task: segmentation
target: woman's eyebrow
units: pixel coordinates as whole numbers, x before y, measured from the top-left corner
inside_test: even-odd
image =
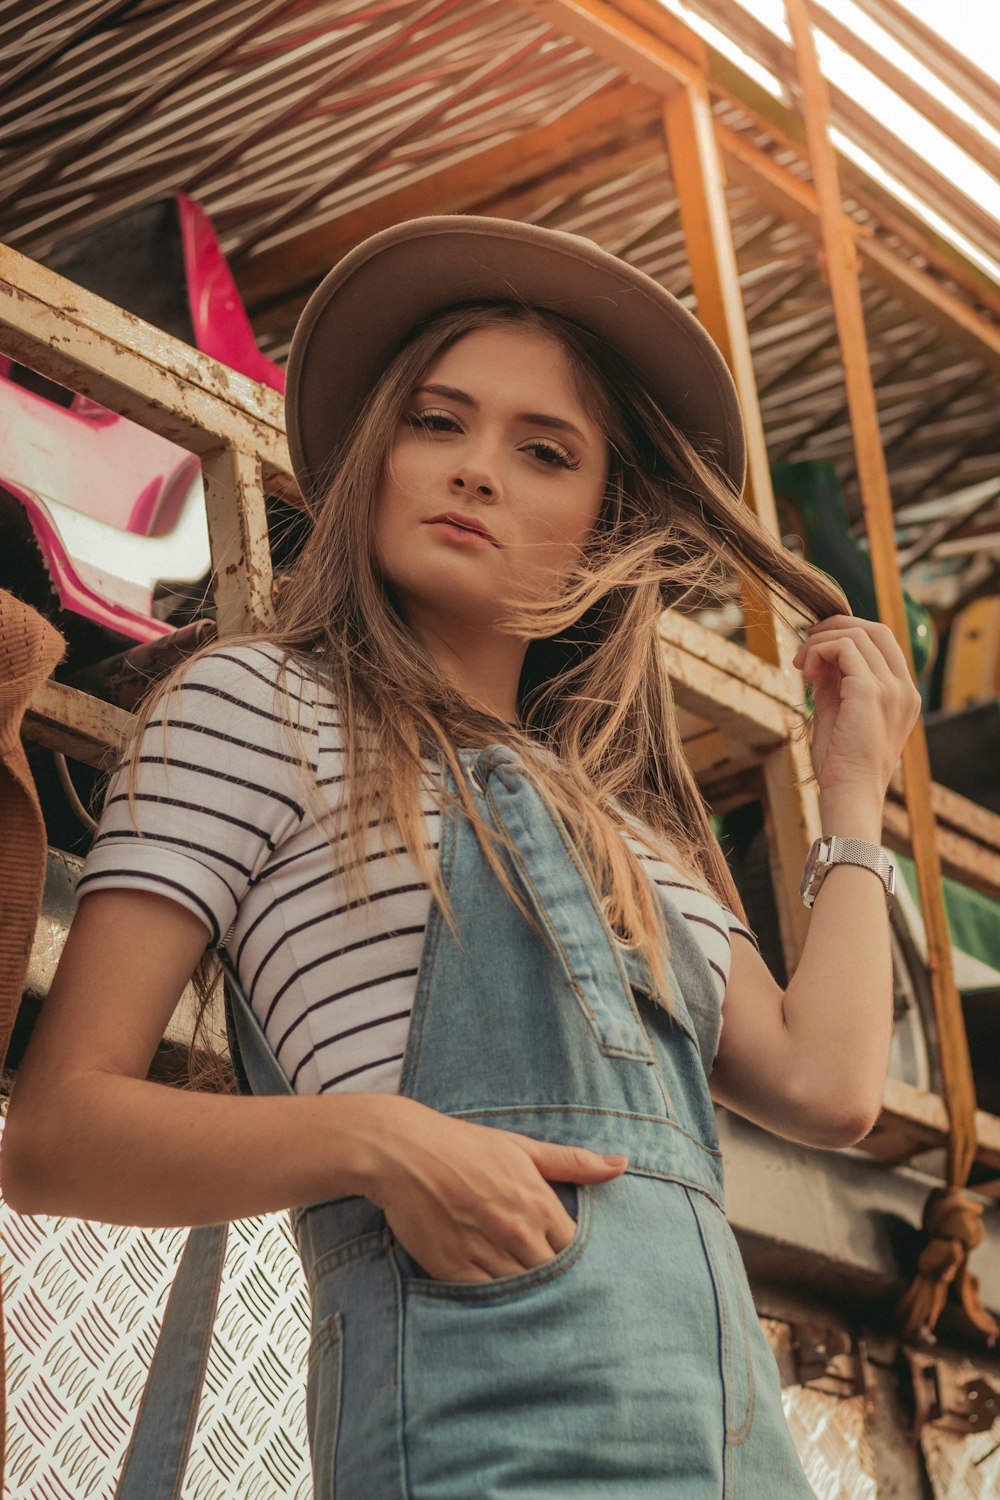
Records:
[[[575,436],[585,445],[588,441],[584,433],[572,423],[565,419],[551,415],[531,412],[518,413],[517,420],[523,422],[569,433]],[[479,403],[469,394],[459,389],[443,385],[421,385],[415,389],[414,395],[425,393],[442,397],[477,410]]]

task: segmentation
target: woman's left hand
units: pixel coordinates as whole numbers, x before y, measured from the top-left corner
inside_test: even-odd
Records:
[[[890,630],[884,625],[844,615],[834,615],[811,626],[794,660],[812,687],[814,703],[811,749],[813,764],[822,799],[847,800],[880,809],[892,774],[922,706],[901,650]]]

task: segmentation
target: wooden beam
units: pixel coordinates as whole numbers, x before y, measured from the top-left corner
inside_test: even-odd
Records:
[[[891,250],[881,240],[844,216],[844,232],[852,236],[867,275],[911,309],[915,307],[932,325],[940,328],[956,343],[1000,372],[1000,327],[978,314],[974,308],[943,286],[941,282]],[[742,135],[717,122],[715,130],[732,178],[772,205],[777,212],[819,238],[821,232],[818,203],[814,187],[783,168]]]
[[[707,628],[693,617],[674,610],[667,610],[661,617],[658,628],[661,642],[696,661],[705,663],[739,683],[755,689],[802,718],[805,708],[804,691],[800,674],[794,669],[787,666],[778,667],[753,654],[743,646]]]
[[[862,502],[880,618],[892,631],[912,670],[909,634],[895,544],[893,510],[868,355],[855,240],[846,234],[835,155],[829,138],[829,101],[826,82],[820,69],[806,0],[784,0],[796,56],[811,167],[819,207],[825,256],[840,344]],[[970,1058],[952,965],[950,935],[943,900],[935,818],[930,799],[930,764],[922,721],[918,721],[903,750],[902,763],[916,868],[927,935],[929,962],[949,1120],[949,1183],[960,1186],[966,1181],[976,1143],[973,1119],[975,1099]]]
[[[877,118],[865,112],[851,95],[832,86],[828,89],[832,122],[873,156],[881,158],[901,183],[923,182],[925,202],[975,242],[979,233],[985,236],[984,244],[996,244],[996,226],[963,191],[944,174],[935,170],[900,138],[887,133]],[[795,57],[784,41],[742,7],[725,0],[688,0],[696,10],[716,25],[779,80],[786,81],[795,77]],[[786,142],[800,149],[804,136],[800,119],[753,80],[747,80],[741,68],[708,47],[708,63],[711,80],[731,96],[739,106],[771,123],[765,128],[784,134]],[[847,165],[838,153],[838,167],[844,184],[869,180],[860,167]],[[972,266],[956,247],[949,246],[951,266],[971,271]],[[888,0],[877,0],[879,10]],[[917,217],[917,221],[926,229],[926,221]]]
[[[854,58],[909,106],[925,117],[931,124],[968,154],[970,158],[994,176],[1000,178],[1000,152],[985,133],[958,116],[933,93],[922,86],[881,54],[816,0],[812,0],[812,14],[815,24],[839,47]]]
[[[604,0],[521,0],[526,8],[562,34],[574,37],[593,51],[627,72],[629,76],[665,97],[672,95],[678,88],[698,83],[703,74],[701,61],[651,30],[645,21],[637,22]]]
[[[0,350],[37,372],[84,395],[199,455],[225,444],[256,455],[277,472],[291,474],[280,394],[231,370],[148,323],[68,281],[7,247],[0,246]]]
[[[799,899],[798,888],[804,854],[819,830],[818,800],[804,732],[804,696],[800,675],[789,666],[778,668],[675,611],[666,611],[660,622],[660,640],[678,705],[715,727],[717,737],[687,747],[697,776],[715,808],[738,805],[759,794],[765,808],[765,827],[774,878],[774,892],[783,947],[790,968],[797,962],[808,925],[808,912]],[[745,785],[753,770],[742,761],[742,746],[751,748],[760,768],[753,792]],[[724,764],[730,744],[736,748],[731,765]]]
[[[941,873],[977,891],[995,901],[1000,902],[1000,855],[952,829],[939,828],[937,834],[937,847]],[[888,848],[913,857],[914,849],[910,817],[902,804],[891,801],[886,804],[883,837]]]
[[[758,764],[759,758],[757,752],[720,729],[707,727],[699,733],[683,737],[685,758],[690,766],[703,793],[711,800],[711,788],[723,781],[728,782],[737,777],[741,777]]]
[[[107,769],[114,764],[131,729],[133,716],[122,709],[54,680],[48,680],[34,695],[25,716],[23,731],[25,739],[102,769]]]
[[[775,536],[780,535],[770,472],[770,467],[722,171],[707,84],[703,77],[674,92],[664,102],[664,122],[671,169],[678,195],[698,315],[723,352],[736,383],[747,442],[748,468],[745,498],[762,525]],[[818,808],[807,757],[787,722],[783,741],[764,756],[765,818],[783,946],[789,971],[794,971],[808,928],[808,915],[799,898],[800,873],[812,842],[820,832]],[[798,678],[791,663],[799,645],[784,621],[773,593],[745,583],[741,586],[749,652],[777,666],[787,682]],[[804,697],[801,684],[795,685],[800,703]]]
[[[946,1148],[949,1132],[948,1116],[944,1101],[940,1096],[923,1092],[899,1080],[890,1078],[886,1081],[882,1113],[873,1131],[858,1147],[865,1153],[889,1165],[898,1165],[925,1151]],[[974,1115],[977,1141],[975,1161],[990,1172],[1000,1174],[1000,1118],[977,1110]],[[977,1185],[975,1191],[1000,1199],[1000,1179],[990,1183]]]
[[[977,890],[992,899],[1000,901],[1000,816],[937,783],[931,783],[931,800],[938,823],[938,846],[943,874]],[[902,781],[898,776],[891,787],[885,813],[885,838],[889,846],[908,855],[913,854],[910,821],[903,799]]]
[[[653,125],[659,109],[659,97],[640,84],[625,84],[602,90],[548,123],[484,149],[472,148],[464,155],[411,178],[406,184],[290,241],[245,259],[235,270],[240,294],[258,325],[267,303],[294,295],[304,301],[313,284],[353,246],[378,230],[420,215],[464,212],[488,198],[492,199],[540,175],[579,169],[581,155],[599,157],[602,152],[625,149]]]
[[[676,91],[664,102],[664,124],[671,171],[677,191],[698,315],[720,348],[734,377],[743,416],[748,460],[746,500],[761,522],[776,537],[779,531],[746,320],[707,86],[702,81]],[[796,650],[780,628],[773,602],[758,589],[743,589],[748,644],[754,653],[778,664],[789,663]]]
[[[946,41],[939,31],[926,25],[908,8],[894,0],[854,0],[863,11],[996,129],[1000,132],[1000,102],[997,95],[995,71],[983,72],[970,57],[959,51]],[[990,34],[984,30],[984,43]],[[988,48],[984,48],[984,56],[987,60]]]
[[[272,573],[264,491],[259,461],[255,457],[224,447],[203,456],[202,468],[212,563],[212,584],[217,613],[216,618],[219,636],[252,632],[254,628],[273,624]]]

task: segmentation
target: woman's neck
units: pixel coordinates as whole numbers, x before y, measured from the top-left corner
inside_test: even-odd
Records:
[[[435,660],[448,681],[471,703],[510,725],[519,722],[518,689],[527,643],[492,629],[472,630],[463,622],[443,626],[440,621],[428,622],[410,621],[411,629]]]

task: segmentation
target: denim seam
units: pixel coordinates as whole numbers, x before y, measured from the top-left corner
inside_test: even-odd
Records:
[[[410,1500],[411,1494],[408,1453],[406,1439],[407,1425],[405,1383],[403,1376],[403,1356],[405,1329],[405,1301],[399,1269],[393,1249],[393,1238],[387,1226],[381,1238],[392,1281],[395,1310],[396,1346],[393,1359],[393,1377],[396,1412],[396,1428],[398,1437],[399,1483],[401,1500]]]
[[[527,1113],[552,1114],[583,1114],[589,1116],[615,1118],[653,1124],[674,1131],[698,1147],[708,1156],[721,1160],[722,1154],[719,1149],[708,1146],[700,1139],[669,1118],[619,1110],[573,1105],[530,1104],[450,1111],[457,1118],[482,1118]]]
[[[580,1217],[576,1234],[568,1246],[549,1262],[534,1270],[503,1278],[494,1286],[488,1283],[445,1283],[404,1279],[403,1284],[408,1294],[461,1303],[479,1303],[503,1298],[512,1300],[558,1279],[576,1265],[589,1243],[593,1222],[590,1195],[581,1184],[579,1196]]]
[[[199,1383],[189,1399],[182,1450],[182,1458],[175,1473],[170,1492],[169,1500],[177,1500],[182,1491],[187,1459],[194,1428],[200,1406],[201,1384]],[[204,1371],[207,1352],[213,1337],[215,1317],[214,1311],[202,1323],[198,1366]],[[224,1240],[218,1239],[213,1260],[216,1269],[213,1273],[217,1286],[221,1277],[226,1246]]]
[[[432,902],[428,919],[408,1033],[401,1069],[399,1093],[412,1098],[419,1063],[429,1008],[428,996],[444,917],[437,902]],[[454,819],[443,816],[438,852],[439,872],[445,890],[449,890],[455,855],[456,831]]]
[[[730,1500],[730,1468],[728,1446],[726,1439],[729,1395],[726,1373],[726,1322],[716,1271],[696,1205],[688,1195],[688,1203],[702,1248],[717,1314],[718,1332],[718,1365],[721,1394],[723,1439],[722,1446],[722,1479],[723,1483],[721,1500]]]
[[[336,1349],[336,1412],[316,1413],[317,1430],[321,1422],[329,1422],[332,1416],[334,1424],[332,1438],[328,1454],[328,1469],[325,1463],[323,1472],[315,1471],[316,1500],[335,1500],[336,1488],[336,1454],[339,1441],[343,1392],[343,1326],[341,1313],[335,1312],[324,1321],[311,1342],[307,1357],[307,1381],[311,1379],[318,1360],[332,1349]],[[318,1429],[315,1449],[320,1447]]]
[[[746,1315],[743,1299],[739,1294],[738,1275],[739,1269],[735,1264],[731,1244],[726,1240],[726,1252],[731,1278],[737,1283],[735,1288],[742,1344],[742,1355],[746,1368],[747,1390],[747,1410],[743,1421],[738,1428],[726,1428],[727,1444],[737,1446],[748,1440],[752,1431],[756,1410],[756,1385],[747,1326]]]
[[[309,1280],[311,1286],[324,1276],[341,1267],[352,1263],[377,1250],[382,1247],[384,1237],[380,1231],[372,1231],[322,1253],[309,1267]]]
[[[182,1490],[187,1459],[194,1428],[199,1413],[201,1389],[193,1393],[189,1404],[182,1452],[184,1456],[175,1475],[170,1494],[170,1500],[178,1500]],[[202,1329],[199,1357],[199,1367],[204,1370],[214,1331],[215,1316],[214,1309],[212,1314],[205,1319]],[[222,1263],[225,1257],[225,1242],[219,1240],[217,1244],[216,1255],[212,1258],[217,1267],[217,1286],[222,1274]]]

